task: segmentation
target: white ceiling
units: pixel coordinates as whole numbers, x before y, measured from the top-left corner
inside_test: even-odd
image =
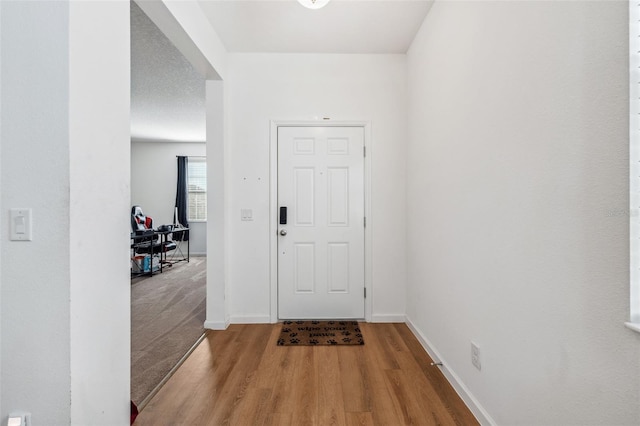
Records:
[[[199,0],[201,8],[229,52],[329,53],[406,53],[434,0],[332,0],[324,8],[316,10],[307,9],[294,0]]]
[[[338,53],[405,53],[429,10],[433,0],[333,0],[321,10],[306,9],[294,0],[197,0],[209,20],[229,52]],[[131,1],[131,135],[133,141],[205,141],[205,80],[139,7]]]

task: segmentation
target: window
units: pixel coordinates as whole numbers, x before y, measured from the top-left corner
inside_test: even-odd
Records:
[[[206,166],[206,158],[200,157],[189,157],[188,162],[188,174],[187,178],[188,190],[188,218],[189,222],[196,221],[207,221],[207,189]]]

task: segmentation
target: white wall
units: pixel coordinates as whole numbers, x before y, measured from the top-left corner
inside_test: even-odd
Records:
[[[127,424],[129,415],[129,284],[128,269],[129,139],[129,5],[125,2],[93,2],[2,2],[1,46],[2,60],[2,126],[0,136],[2,143],[2,227],[8,229],[8,208],[30,206],[33,210],[33,242],[1,241],[2,343],[2,423],[12,410],[31,411],[33,425],[93,424]],[[100,246],[96,249],[96,232],[100,233]]]
[[[640,424],[640,336],[622,326],[629,315],[628,218],[610,213],[628,210],[628,76],[627,1],[583,2],[435,2],[408,54],[409,98],[409,142],[407,159],[408,319],[443,359],[447,373],[456,377],[497,424]],[[475,370],[470,361],[470,340],[480,345],[482,372]]]
[[[9,228],[8,209],[15,207],[29,207],[33,209],[33,242],[10,242],[6,236],[0,241],[2,262],[1,331],[2,337],[1,422],[5,423],[10,410],[32,411],[34,424],[70,424],[70,332],[69,207],[68,72],[69,6],[67,2],[2,2],[1,42],[2,64],[2,122],[0,138],[2,142],[2,172],[2,231]]]
[[[176,155],[197,156],[206,156],[206,142],[142,142],[132,141],[131,146],[131,205],[139,205],[147,215],[153,218],[154,228],[163,224],[172,224],[176,195],[177,167]],[[206,222],[191,222],[190,227],[190,253],[195,254],[206,254]]]
[[[401,214],[405,202],[406,64],[405,55],[247,54],[229,54],[226,85],[229,149],[228,177],[229,269],[230,313],[232,322],[270,321],[269,191],[269,156],[270,120],[306,120],[329,117],[333,120],[363,120],[371,122],[372,134],[368,152],[372,162],[372,215],[367,219],[373,236],[373,276],[368,295],[373,298],[372,318],[379,321],[404,319],[405,305],[405,248],[404,221]],[[243,207],[253,209],[254,221],[240,222],[240,211]]]
[[[206,80],[206,91],[207,108],[206,117],[207,139],[207,185],[208,189],[207,208],[208,225],[207,236],[208,255],[207,260],[207,302],[205,327],[213,329],[226,329],[230,323],[228,300],[228,237],[229,233],[226,214],[228,190],[226,175],[228,168],[228,140],[226,136],[225,99],[225,85],[223,81]]]

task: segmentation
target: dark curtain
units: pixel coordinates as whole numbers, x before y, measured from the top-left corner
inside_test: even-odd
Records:
[[[188,181],[188,157],[184,156],[177,156],[177,169],[178,173],[177,178],[177,186],[175,207],[177,208],[177,217],[174,209],[174,224],[180,224],[188,228],[188,187],[187,189]],[[179,232],[173,234],[174,240],[187,241],[189,238],[189,231]]]

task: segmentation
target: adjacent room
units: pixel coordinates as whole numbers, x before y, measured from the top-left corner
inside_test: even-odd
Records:
[[[203,337],[206,302],[207,166],[206,162],[205,79],[177,49],[135,3],[131,2],[131,199],[132,212],[131,319],[131,400],[140,411]]]
[[[638,6],[624,0],[530,1],[331,0],[320,9],[308,9],[295,0],[188,0],[88,1],[59,0],[42,2],[0,1],[0,193],[4,226],[0,228],[0,421],[29,416],[32,425],[126,425],[131,423],[131,400],[143,407],[136,423],[147,424],[178,423],[183,412],[188,424],[357,424],[640,425],[640,302],[637,275],[637,195],[629,190],[638,162],[637,94],[638,43]],[[162,375],[160,391],[133,398],[137,351],[134,347],[135,288],[156,278],[162,287],[201,260],[203,282],[205,298],[190,304],[205,337],[178,369]],[[178,157],[206,166],[205,184],[192,187],[195,207],[206,193],[206,218],[181,219],[177,207]],[[342,339],[354,344],[321,344],[291,336],[298,321],[334,321],[354,321]],[[188,261],[153,264],[154,252],[132,254],[133,217],[151,227],[168,258],[188,243]],[[131,278],[135,257],[150,254],[148,276]],[[148,17],[155,35],[136,44],[135,32]],[[162,314],[175,303],[157,300],[152,288],[145,299]],[[159,82],[151,73],[170,63],[177,72]],[[164,226],[189,226],[189,241],[177,236]],[[157,41],[182,56],[167,57],[150,47]],[[197,75],[198,92],[178,88]],[[161,99],[169,99],[175,111],[162,116]],[[176,119],[198,121],[187,128],[173,128]],[[152,319],[158,336],[171,328]],[[138,59],[154,68],[137,75]],[[200,107],[178,98],[177,94],[190,95]]]

